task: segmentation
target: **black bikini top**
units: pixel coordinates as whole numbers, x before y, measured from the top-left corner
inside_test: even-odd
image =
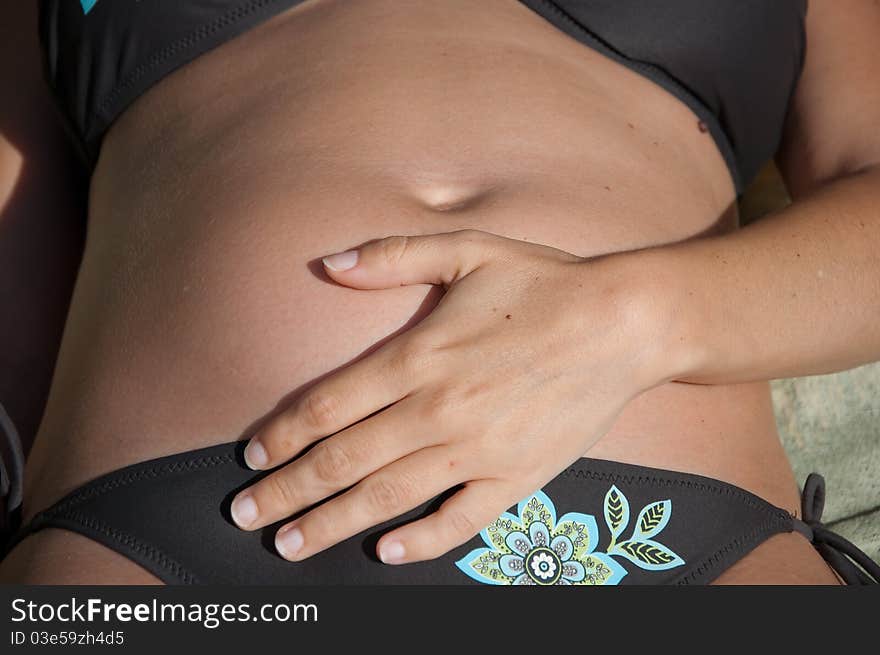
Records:
[[[805,50],[804,20],[807,0],[562,0],[519,0],[564,32],[657,83],[687,104],[714,138],[731,172],[738,193],[779,146],[786,110],[802,68]],[[210,49],[303,0],[40,0],[40,33],[47,77],[70,131],[88,164],[95,165],[104,133],[129,104],[166,75]]]

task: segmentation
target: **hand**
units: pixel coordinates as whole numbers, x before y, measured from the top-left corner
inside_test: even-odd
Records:
[[[364,358],[315,384],[250,440],[244,455],[251,469],[270,469],[286,463],[316,441],[312,449],[237,495],[231,512],[241,528],[253,530],[281,520],[344,489],[348,490],[283,526],[276,535],[276,548],[285,559],[300,560],[364,530],[403,514],[460,483],[464,486],[431,515],[384,534],[377,545],[378,555],[387,564],[432,559],[467,541],[501,513],[565,469],[606,432],[628,400],[665,379],[657,362],[662,346],[653,332],[652,303],[633,291],[632,275],[623,275],[604,258],[588,260],[554,248],[511,239],[474,229],[423,236],[395,236],[373,241],[357,250],[325,258],[325,270],[336,282],[352,288],[375,289],[414,284],[442,284],[447,290],[434,310],[417,325]]]

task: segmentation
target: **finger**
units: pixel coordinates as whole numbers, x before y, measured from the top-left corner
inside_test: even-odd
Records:
[[[258,529],[301,511],[317,502],[353,485],[388,464],[439,441],[438,435],[417,427],[413,399],[407,398],[373,417],[323,440],[299,458],[239,493],[232,502],[231,511],[233,519],[239,527],[249,530]]]
[[[249,442],[244,452],[245,461],[250,468],[256,470],[270,469],[289,460],[316,441],[351,425],[404,397],[416,389],[418,372],[427,370],[427,362],[423,361],[428,350],[419,346],[412,330],[410,334],[400,336],[390,341],[374,352],[317,383],[301,394],[292,405],[269,421]]]
[[[384,535],[377,544],[377,553],[385,564],[400,564],[433,559],[466,542],[497,518],[510,506],[510,488],[494,479],[482,479],[470,482],[443,503],[440,508],[426,517],[398,528]]]
[[[449,285],[476,269],[479,265],[489,259],[503,238],[481,230],[465,229],[451,232],[427,235],[403,236],[392,236],[372,241],[357,249],[339,253],[323,258],[326,271],[334,280],[347,286],[363,289],[376,289],[415,284],[438,284]]]
[[[343,494],[308,512],[303,516],[279,529],[275,541],[276,548],[281,556],[292,561],[299,561],[380,523],[399,516],[443,492],[461,481],[449,473],[450,468],[441,466],[448,459],[446,446],[435,446],[420,450],[377,471]]]

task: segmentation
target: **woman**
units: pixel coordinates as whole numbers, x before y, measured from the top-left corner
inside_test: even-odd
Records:
[[[880,25],[877,3],[785,2],[653,3],[337,0],[155,3],[43,1],[42,28],[52,81],[91,174],[88,238],[45,414],[27,468],[23,522],[34,521],[2,564],[3,579],[19,582],[201,582],[205,581],[573,583],[837,583],[809,506],[802,522],[797,485],[776,435],[767,379],[839,370],[880,358],[877,203],[880,199],[880,92],[871,45]],[[770,218],[738,231],[735,199],[761,163],[775,153],[795,204]]]

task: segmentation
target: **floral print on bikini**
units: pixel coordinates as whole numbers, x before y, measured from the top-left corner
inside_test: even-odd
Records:
[[[623,537],[630,521],[629,502],[621,490],[613,484],[605,495],[603,513],[611,539],[606,549],[599,552],[599,532],[595,516],[572,511],[557,519],[554,503],[543,491],[538,491],[519,503],[517,509],[518,516],[505,512],[479,533],[487,546],[475,549],[456,562],[458,568],[478,582],[496,585],[617,585],[627,574],[625,563],[650,571],[660,571],[684,565],[684,560],[656,539],[670,519],[672,512],[671,500],[652,501],[639,512],[628,537]]]

